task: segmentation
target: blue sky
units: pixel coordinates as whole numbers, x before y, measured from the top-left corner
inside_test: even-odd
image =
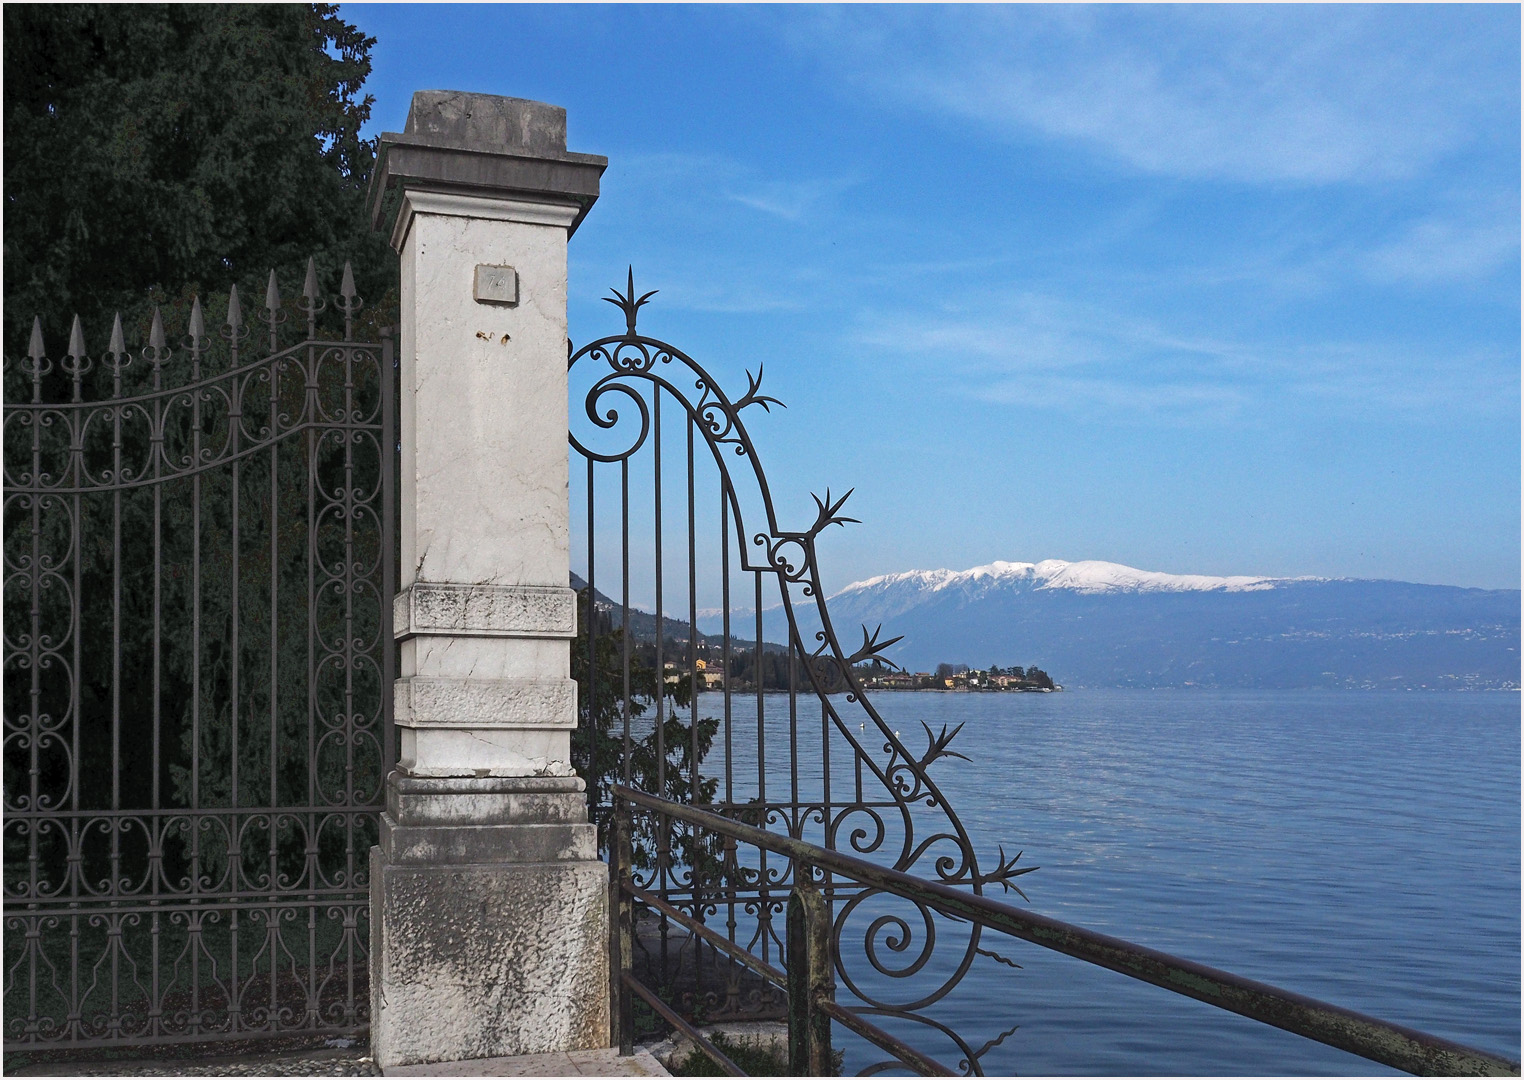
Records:
[[[343,5],[344,16],[375,37],[373,132],[401,129],[413,89],[456,89],[534,98],[567,107],[571,150],[608,155],[602,197],[571,244],[571,334],[578,343],[617,330],[618,313],[597,299],[633,265],[641,289],[660,288],[641,327],[686,349],[730,387],[745,390],[744,369],[766,362],[765,388],[790,408],[750,417],[785,525],[814,519],[808,492],[857,486],[849,507],[864,524],[832,532],[823,552],[829,587],[883,572],[1006,561],[1097,558],[1177,573],[1358,576],[1513,589],[1520,584],[1520,10],[1516,7],[476,7]]]

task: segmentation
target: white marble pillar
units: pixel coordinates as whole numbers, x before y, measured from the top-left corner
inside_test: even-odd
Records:
[[[431,91],[415,94],[404,133],[385,136],[371,194],[378,227],[389,227],[401,264],[400,397],[400,587],[393,610],[401,673],[394,691],[399,763],[388,781],[380,844],[372,853],[372,1045],[383,1066],[590,1048],[608,1043],[605,872],[570,758],[570,734],[576,723],[576,687],[569,677],[569,641],[576,632],[569,563],[566,331],[567,240],[595,199],[605,158],[566,153],[564,109],[520,99]]]

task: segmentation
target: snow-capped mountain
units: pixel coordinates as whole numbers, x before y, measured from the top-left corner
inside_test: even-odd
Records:
[[[1220,577],[1203,575],[1179,575],[1143,570],[1115,563],[1091,560],[1079,561],[1046,560],[1036,563],[998,561],[964,571],[940,570],[916,570],[875,577],[848,585],[842,593],[909,584],[930,591],[969,586],[992,588],[1008,585],[1018,585],[1041,589],[1067,589],[1083,593],[1126,592],[1255,591],[1273,588],[1279,582],[1316,579],[1249,576]]]
[[[905,638],[886,654],[911,670],[929,670],[938,662],[1039,665],[1067,685],[1301,687],[1502,687],[1519,685],[1520,593],[1372,580],[1166,574],[1106,562],[1046,560],[1038,563],[996,562],[967,570],[915,570],[856,581],[828,599],[837,632],[855,646],[860,622]]]

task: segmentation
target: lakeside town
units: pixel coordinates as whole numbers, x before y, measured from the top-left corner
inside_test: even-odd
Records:
[[[972,669],[966,666],[943,663],[934,673],[920,672],[914,673],[889,669],[873,670],[857,669],[865,690],[924,690],[962,692],[1056,692],[1064,688],[1036,665],[1026,668],[1016,665],[1006,669],[994,664],[989,669]]]
[[[986,669],[974,669],[962,664],[943,663],[933,672],[911,672],[879,664],[863,664],[854,669],[864,690],[890,691],[987,692],[1059,692],[1064,688],[1036,665],[1027,668],[1017,665],[1007,668],[994,665]],[[695,666],[703,692],[724,690],[728,684],[733,692],[753,692],[757,689],[750,654],[743,653],[731,657],[729,680],[723,663],[716,659],[696,659]],[[787,690],[787,685],[775,672],[764,670],[763,691]],[[668,661],[665,665],[665,682],[674,683],[687,675],[685,666]],[[797,684],[803,685],[802,673]]]

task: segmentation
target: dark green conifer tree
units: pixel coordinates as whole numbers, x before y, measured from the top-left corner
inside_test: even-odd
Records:
[[[34,314],[60,346],[78,312],[92,351],[105,343],[113,311],[121,310],[131,346],[145,334],[155,301],[176,307],[196,289],[206,298],[235,284],[260,297],[269,269],[276,269],[287,296],[297,292],[308,256],[316,257],[320,280],[336,284],[344,260],[353,260],[359,293],[377,310],[397,273],[384,240],[366,227],[364,201],[375,147],[360,136],[373,99],[361,94],[374,41],[338,15],[336,5],[16,5],[4,8],[4,249],[5,349],[13,355],[24,349]],[[166,310],[166,330],[180,332],[186,313]]]

